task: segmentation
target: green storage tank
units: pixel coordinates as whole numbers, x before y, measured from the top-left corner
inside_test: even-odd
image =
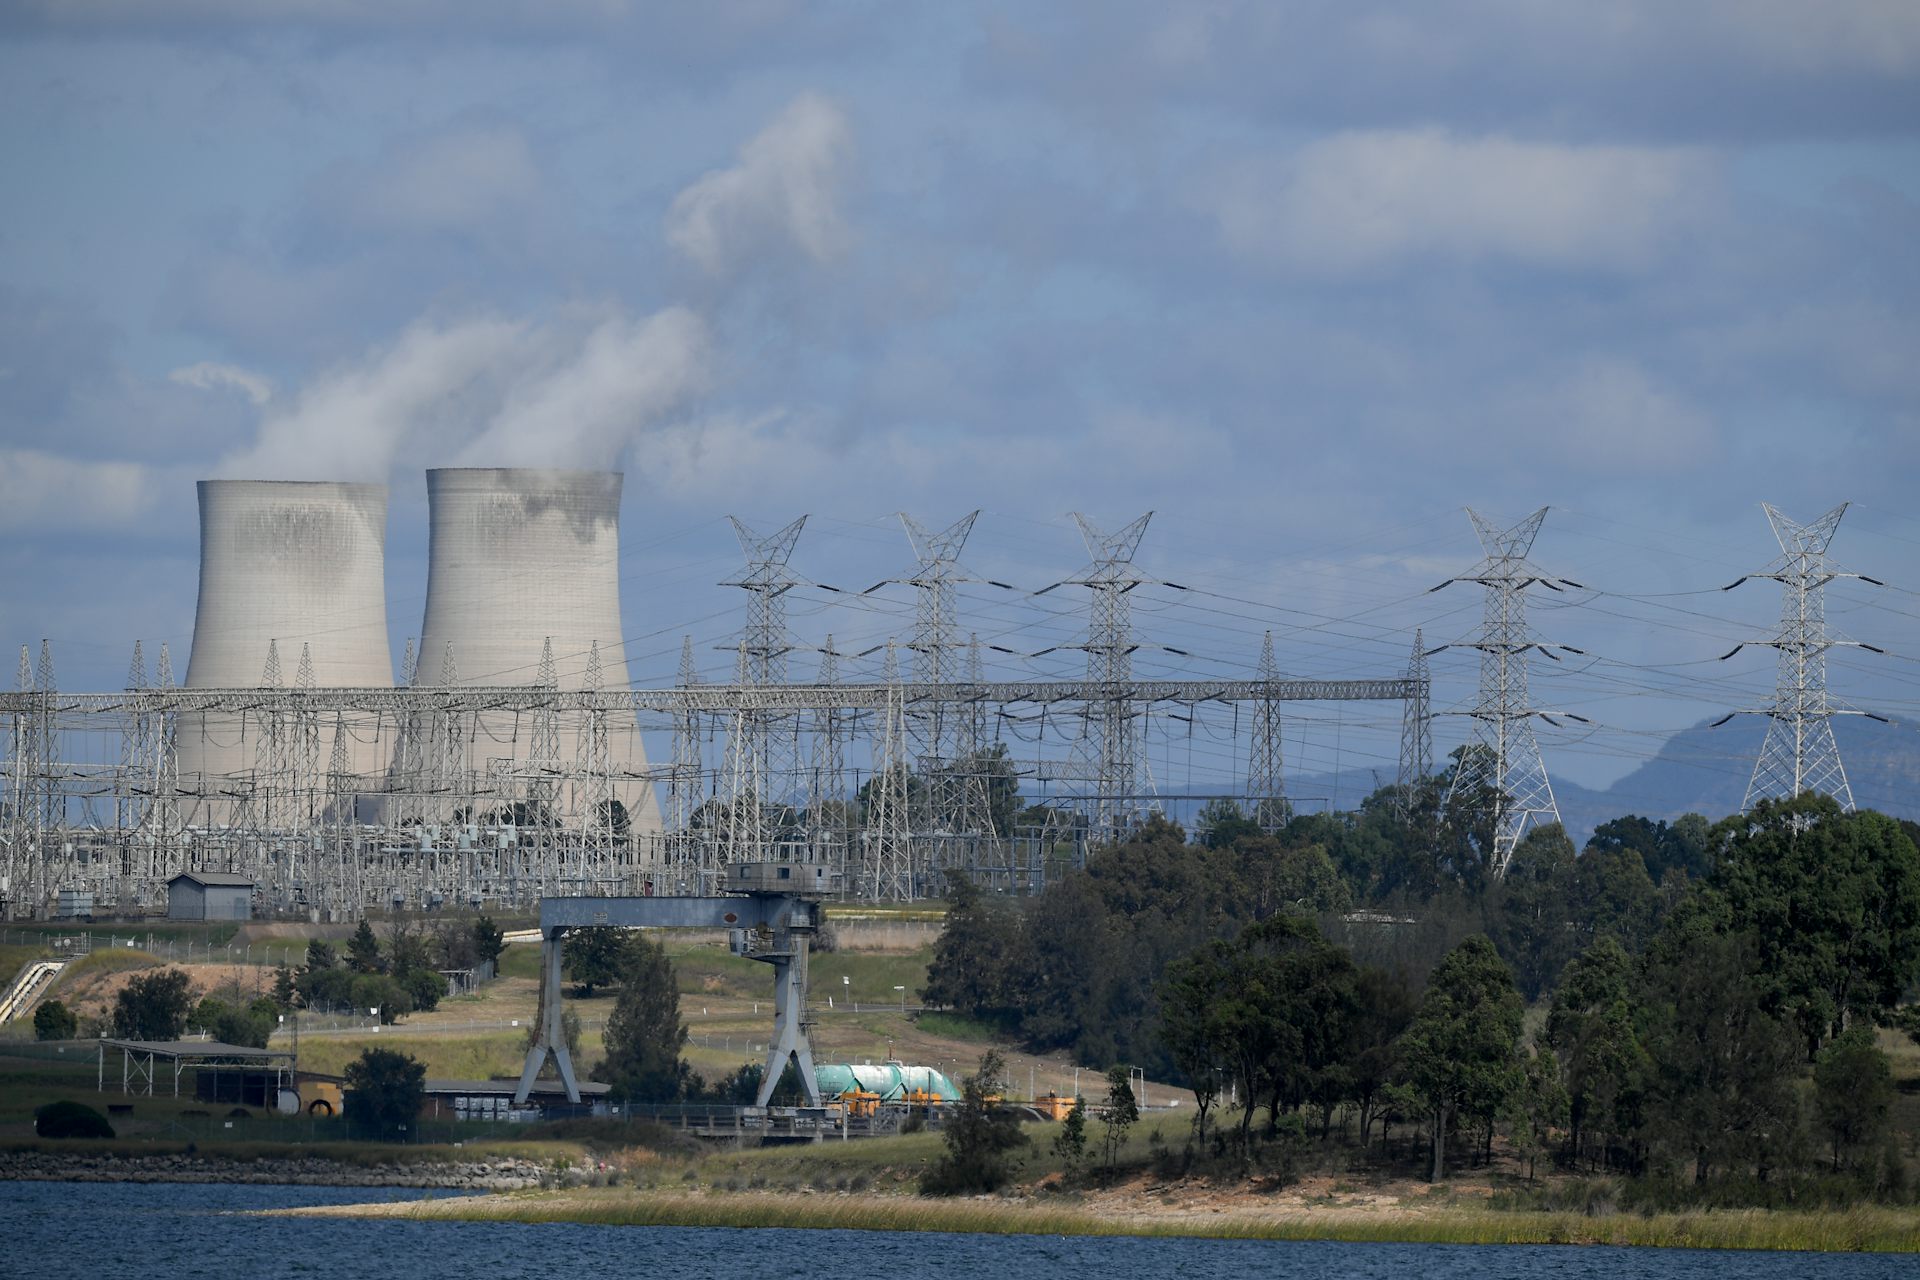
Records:
[[[815,1073],[823,1098],[831,1099],[856,1089],[877,1094],[882,1101],[900,1101],[917,1092],[935,1096],[949,1103],[960,1100],[960,1092],[950,1079],[937,1069],[923,1066],[910,1066],[896,1060],[880,1064],[829,1064],[816,1066]]]

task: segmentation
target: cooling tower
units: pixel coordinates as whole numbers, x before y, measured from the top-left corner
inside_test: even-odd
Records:
[[[383,578],[387,491],[383,485],[324,482],[213,480],[198,483],[201,530],[199,593],[187,687],[259,687],[271,644],[277,647],[283,685],[295,686],[305,646],[315,687],[379,687],[392,685]],[[182,791],[205,798],[197,819],[216,826],[232,819],[243,794],[254,811],[250,820],[279,825],[308,819],[328,802],[323,772],[332,758],[334,725],[323,721],[311,761],[298,749],[283,763],[296,773],[249,786],[260,760],[258,720],[225,714],[180,717],[178,763]],[[370,724],[350,724],[349,766],[357,776],[380,775],[389,745],[376,741]]]
[[[599,645],[601,689],[628,689],[619,598],[618,535],[622,480],[619,473],[546,470],[461,468],[428,470],[430,537],[427,601],[421,636],[418,685],[440,684],[449,644],[459,685],[530,684],[537,680],[543,648],[550,640],[559,687],[584,688],[591,648]],[[610,724],[611,765],[616,775],[644,772],[647,763],[635,720],[629,714]],[[631,777],[615,786],[613,796],[626,807],[634,832],[657,832],[661,823],[651,784]],[[527,725],[488,724],[495,756],[527,761]],[[579,719],[561,722],[558,761],[564,769],[580,751]]]

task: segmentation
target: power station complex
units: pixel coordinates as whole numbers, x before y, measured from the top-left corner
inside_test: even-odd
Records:
[[[1292,701],[1398,702],[1402,731],[1396,780],[1405,787],[1432,772],[1428,672],[1418,636],[1405,671],[1382,677],[1300,681],[1279,675],[1270,638],[1243,680],[1148,680],[1133,676],[1130,593],[1149,582],[1132,563],[1148,517],[1108,534],[1076,515],[1090,559],[1065,585],[1085,592],[1084,679],[983,680],[978,641],[963,640],[954,606],[971,515],[937,534],[903,516],[918,566],[897,581],[916,593],[913,634],[886,645],[882,679],[842,682],[830,638],[810,679],[793,678],[783,600],[801,581],[787,566],[805,517],[764,538],[735,520],[746,564],[734,581],[747,602],[730,683],[702,682],[687,641],[671,688],[634,688],[627,671],[619,594],[620,474],[553,470],[443,469],[427,472],[430,532],[425,614],[395,677],[386,610],[387,488],[373,484],[234,480],[200,482],[201,573],[191,655],[181,683],[163,645],[153,666],[137,641],[124,690],[62,692],[50,644],[22,648],[17,689],[0,697],[0,918],[163,911],[167,880],[186,871],[245,877],[257,913],[340,920],[375,909],[530,906],[542,897],[711,895],[734,863],[811,863],[848,896],[885,901],[937,895],[956,871],[1003,892],[1029,893],[1159,807],[1146,742],[1151,718],[1230,717],[1246,763],[1236,798],[1267,825],[1284,815],[1281,714]],[[1495,838],[1500,865],[1530,823],[1557,819],[1526,701],[1523,588],[1549,580],[1524,560],[1543,512],[1504,532],[1474,516],[1489,558],[1462,579],[1488,590],[1476,742],[1456,776],[1507,798]],[[1798,561],[1789,591],[1825,580]]]

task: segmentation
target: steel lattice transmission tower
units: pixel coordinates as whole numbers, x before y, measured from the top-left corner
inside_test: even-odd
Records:
[[[792,646],[785,622],[784,595],[800,582],[787,565],[807,518],[799,517],[772,535],[760,536],[737,518],[729,516],[745,558],[745,570],[739,578],[720,584],[745,590],[749,598],[747,623],[742,637],[746,658],[746,683],[761,685],[786,684],[787,656]]]
[[[914,589],[916,598],[915,626],[911,645],[915,680],[920,684],[951,685],[963,677],[963,659],[955,603],[957,587],[963,583],[982,583],[1011,591],[1009,585],[973,576],[958,561],[979,512],[975,509],[940,532],[933,532],[904,512],[898,514],[918,561],[914,575],[897,581]],[[919,771],[926,780],[915,821],[919,828],[969,835],[975,833],[966,823],[967,781],[958,771],[977,744],[968,741],[968,709],[947,699],[932,699],[909,711],[908,725]]]
[[[743,707],[736,715],[728,744],[727,799],[732,859],[759,860],[770,855],[767,806],[796,801],[795,788],[801,772],[798,757],[798,724],[794,715]],[[799,517],[775,533],[761,537],[736,517],[729,516],[746,561],[740,578],[720,584],[741,588],[749,594],[748,620],[738,645],[738,683],[755,686],[778,686],[787,684],[787,657],[793,646],[785,621],[784,596],[801,581],[787,565],[807,518]]]
[[[675,710],[672,764],[668,787],[667,834],[677,862],[684,870],[690,863],[695,870],[709,868],[712,830],[709,824],[706,840],[696,841],[693,829],[703,798],[704,778],[700,740],[701,721],[693,706],[691,692],[701,682],[690,636],[684,636],[680,655],[677,688],[683,692],[682,705]]]
[[[1104,534],[1083,515],[1071,512],[1092,560],[1085,574],[1068,582],[1089,588],[1091,606],[1086,650],[1089,681],[1105,687],[1109,694],[1089,708],[1085,754],[1094,778],[1090,839],[1115,840],[1130,823],[1132,799],[1144,792],[1139,725],[1135,707],[1127,692],[1132,682],[1131,656],[1136,647],[1132,635],[1129,593],[1147,580],[1131,563],[1152,515],[1150,511],[1112,534]]]
[[[861,878],[870,897],[877,901],[908,901],[914,893],[909,793],[910,762],[907,758],[904,694],[900,682],[896,644],[888,642],[884,667],[885,707],[874,723],[877,736],[872,748],[873,774],[867,793],[868,812],[863,837],[866,845]]]
[[[849,827],[849,804],[846,791],[845,739],[852,719],[836,707],[819,707],[811,713],[813,735],[806,812],[809,852],[814,858],[840,864],[844,868]],[[830,632],[821,653],[817,682],[823,689],[839,685],[839,655]]]
[[[961,711],[958,738],[959,758],[966,762],[964,774],[959,778],[960,804],[956,829],[967,844],[967,854],[975,873],[999,871],[1003,866],[1010,879],[1012,868],[995,822],[993,810],[994,770],[1009,767],[999,762],[999,752],[990,747],[981,701],[974,699]],[[969,637],[965,678],[968,685],[978,688],[983,683],[982,647],[976,633]]]
[[[1747,811],[1764,798],[1790,798],[1808,792],[1831,794],[1847,811],[1855,807],[1831,724],[1834,715],[1863,715],[1884,722],[1884,717],[1834,706],[1827,691],[1826,654],[1834,647],[1860,647],[1879,654],[1885,651],[1864,643],[1833,638],[1827,631],[1823,588],[1836,578],[1857,578],[1879,587],[1880,580],[1836,568],[1826,553],[1849,503],[1842,503],[1811,523],[1797,523],[1769,504],[1762,504],[1782,553],[1764,572],[1743,577],[1723,590],[1731,590],[1753,577],[1781,582],[1783,591],[1781,625],[1775,636],[1760,643],[1778,650],[1775,702],[1766,710],[1770,723],[1742,805]],[[1747,646],[1743,644],[1721,656],[1724,661]]]
[[[922,684],[949,684],[958,676],[958,626],[955,607],[956,584],[968,580],[957,563],[959,555],[979,514],[977,509],[935,534],[905,513],[898,513],[919,564],[915,573],[903,581],[915,589],[916,609],[912,649],[915,679]],[[909,717],[923,773],[943,776],[955,763],[958,710],[943,700],[933,700]],[[956,802],[947,785],[928,789],[935,823],[950,816]]]
[[[1402,813],[1411,804],[1413,790],[1432,773],[1432,751],[1429,668],[1422,630],[1417,628],[1406,676],[1416,684],[1416,694],[1404,704],[1401,748],[1397,789]]]
[[[544,702],[531,717],[527,770],[530,776],[526,791],[528,804],[522,818],[523,825],[538,827],[543,833],[550,830],[559,809],[560,746],[559,713],[549,702]],[[544,636],[536,677],[536,685],[551,696],[558,691],[558,676],[551,636]]]
[[[617,829],[610,781],[612,768],[608,718],[604,709],[594,706],[584,712],[574,761],[575,801],[579,810],[586,848],[591,852],[609,849],[623,833]],[[599,694],[603,680],[603,667],[597,640],[591,642],[582,690],[588,694]]]
[[[1466,643],[1480,652],[1480,682],[1473,715],[1473,736],[1454,773],[1447,805],[1481,794],[1491,795],[1496,808],[1491,869],[1496,876],[1503,875],[1517,845],[1530,826],[1561,821],[1532,724],[1533,717],[1544,714],[1532,706],[1528,686],[1527,651],[1537,649],[1558,660],[1549,647],[1533,639],[1525,619],[1525,589],[1535,583],[1556,591],[1580,584],[1548,577],[1530,563],[1527,556],[1549,509],[1543,507],[1515,526],[1503,530],[1469,508],[1468,513],[1486,556],[1471,572],[1432,589],[1438,590],[1453,582],[1474,582],[1486,589],[1484,620],[1476,639]],[[1578,653],[1568,646],[1552,646]]]
[[[1284,782],[1282,725],[1278,701],[1269,694],[1256,700],[1249,752],[1247,795],[1251,817],[1264,831],[1272,833],[1284,825],[1287,811]],[[1256,680],[1263,689],[1270,691],[1280,680],[1271,631],[1264,633]]]

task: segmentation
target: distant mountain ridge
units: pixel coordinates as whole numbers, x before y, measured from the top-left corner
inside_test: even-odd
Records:
[[[1597,824],[1628,813],[1666,821],[1692,811],[1717,819],[1739,810],[1767,729],[1765,717],[1744,716],[1716,729],[1703,722],[1670,737],[1655,756],[1602,792],[1567,783],[1555,783],[1556,798],[1570,834],[1582,842]],[[1886,724],[1851,715],[1833,720],[1835,735],[1856,807],[1879,810],[1892,816],[1920,820],[1920,727],[1904,720]]]
[[[1607,788],[1598,790],[1553,777],[1554,794],[1569,834],[1582,845],[1599,823],[1630,814],[1668,821],[1692,811],[1716,820],[1739,810],[1768,725],[1761,716],[1743,716],[1716,729],[1705,721],[1670,736],[1653,757]],[[1856,805],[1920,822],[1920,727],[1907,720],[1886,724],[1850,715],[1834,719],[1835,734]],[[1347,771],[1338,774],[1297,775],[1287,778],[1288,791],[1307,809],[1340,808],[1353,809],[1380,784],[1375,774]],[[1551,778],[1555,761],[1549,746],[1546,761]]]

